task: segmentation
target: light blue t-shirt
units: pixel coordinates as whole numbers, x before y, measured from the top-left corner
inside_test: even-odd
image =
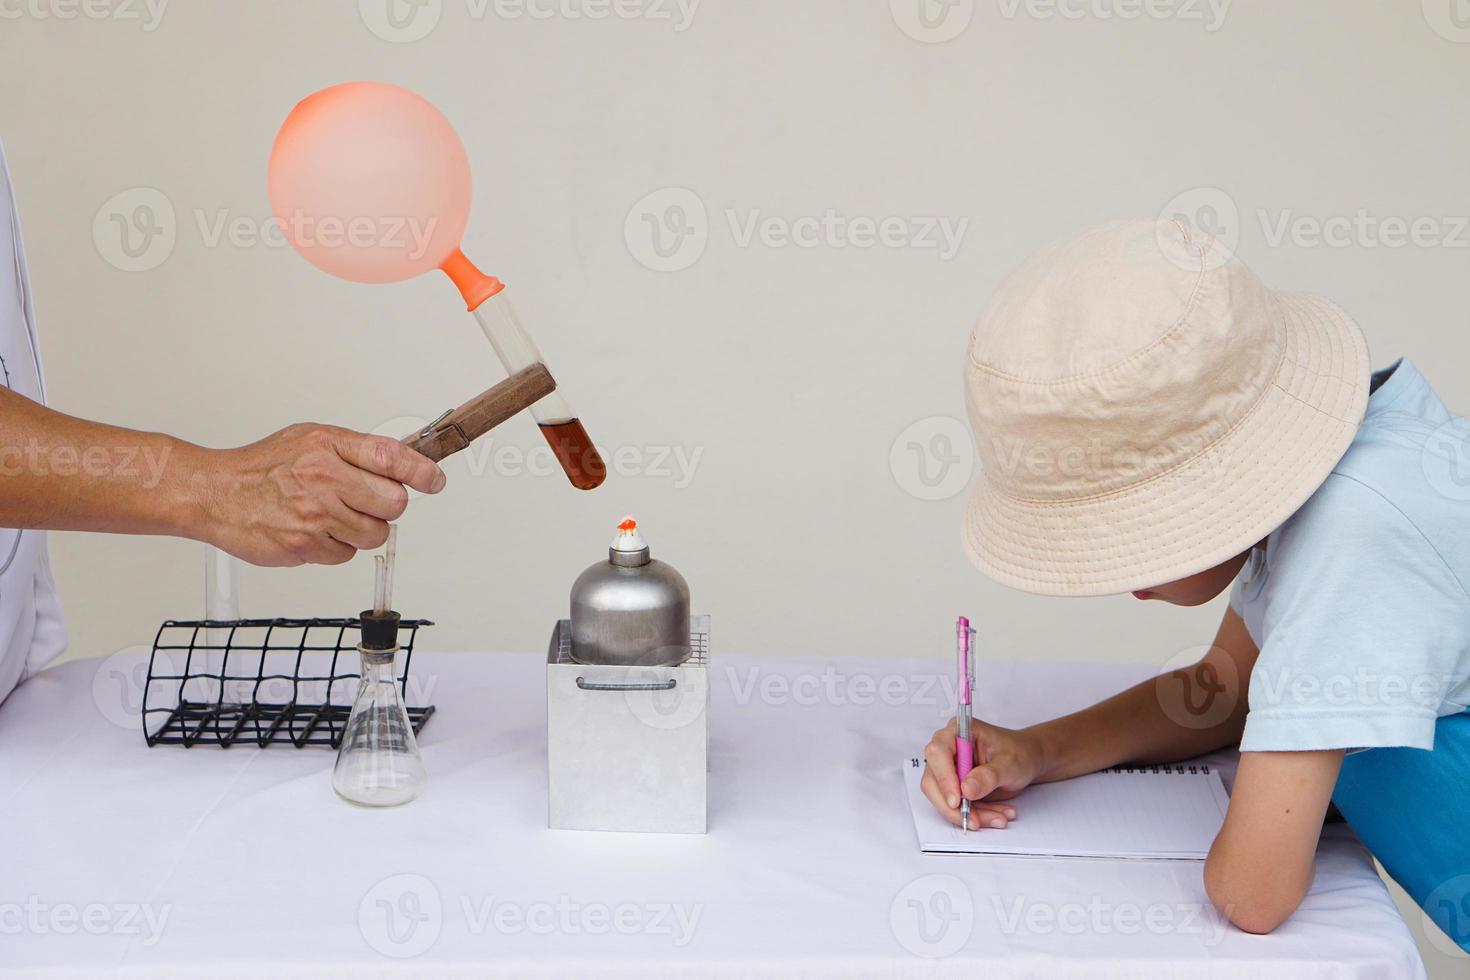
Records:
[[[1375,375],[1365,419],[1346,454],[1314,496],[1267,540],[1264,555],[1253,553],[1230,598],[1261,652],[1250,677],[1248,718],[1240,747],[1246,751],[1347,749],[1331,799],[1360,838],[1437,925],[1466,951],[1470,951],[1470,832],[1463,819],[1470,802],[1470,596],[1470,419],[1454,419],[1411,363],[1404,361]]]
[[[1317,492],[1251,556],[1230,597],[1260,652],[1249,683],[1249,711],[1241,744],[1242,751],[1434,747],[1437,718],[1465,712],[1470,697],[1470,420],[1453,417],[1412,364],[1405,360],[1375,375],[1364,422],[1346,453]]]

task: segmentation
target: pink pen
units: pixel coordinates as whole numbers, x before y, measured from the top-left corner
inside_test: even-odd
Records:
[[[972,679],[971,648],[972,631],[967,617],[961,616],[957,620],[956,631],[958,674],[957,736],[955,748],[957,775],[961,786],[973,768],[974,762],[971,734],[971,683]],[[967,833],[970,814],[970,801],[964,797],[962,788],[961,814],[962,832]]]

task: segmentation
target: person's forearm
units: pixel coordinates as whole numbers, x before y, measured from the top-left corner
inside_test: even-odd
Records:
[[[1043,782],[1064,779],[1124,763],[1155,764],[1190,758],[1239,742],[1248,710],[1247,685],[1258,651],[1239,615],[1227,610],[1209,652],[1196,664],[1149,679],[1085,710],[1029,728],[1041,747]]]
[[[141,432],[74,418],[0,387],[0,527],[199,536],[210,492],[205,485],[208,450],[163,434]]]
[[[1160,687],[1180,680],[1177,673],[1145,681],[1087,709],[1030,728],[1042,743],[1045,762],[1043,781],[1062,780],[1124,763],[1155,764],[1191,758],[1239,741],[1243,725],[1244,712],[1234,712],[1220,724],[1193,728],[1176,722],[1163,707],[1169,695]]]

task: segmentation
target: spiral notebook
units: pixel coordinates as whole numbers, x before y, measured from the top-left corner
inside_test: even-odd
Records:
[[[1085,858],[1203,860],[1222,825],[1229,799],[1218,772],[1206,765],[1194,764],[1110,769],[1065,781],[1029,786],[1013,802],[1019,817],[1003,830],[983,829],[966,834],[939,815],[919,788],[925,765],[921,759],[910,758],[904,764],[907,793],[919,845],[924,852]]]

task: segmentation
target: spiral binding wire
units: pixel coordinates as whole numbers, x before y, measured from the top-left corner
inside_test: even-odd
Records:
[[[1196,764],[1180,764],[1172,765],[1166,764],[1154,765],[1116,766],[1100,771],[1108,773],[1142,773],[1165,774],[1209,774],[1212,770],[1208,764]]]

